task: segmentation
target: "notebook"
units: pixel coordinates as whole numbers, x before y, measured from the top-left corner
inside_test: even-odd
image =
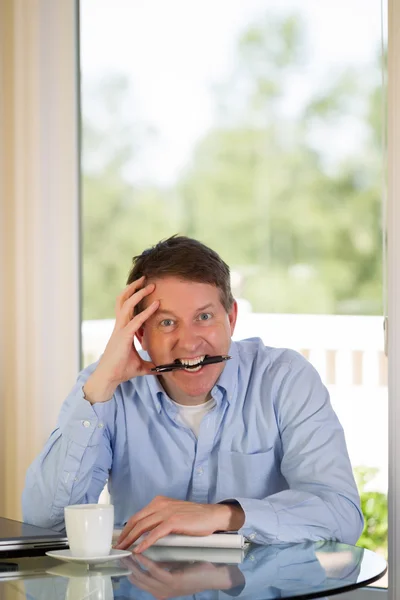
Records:
[[[175,547],[215,548],[239,548],[241,549],[245,547],[247,542],[244,536],[234,532],[230,533],[223,532],[225,533],[216,533],[206,536],[201,536],[179,535],[171,534],[164,537],[155,542],[154,546]],[[117,538],[123,529],[115,529],[113,536],[114,542]],[[132,546],[138,545],[143,538],[139,538]]]

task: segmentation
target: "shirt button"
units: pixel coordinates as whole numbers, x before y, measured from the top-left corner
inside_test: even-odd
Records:
[[[249,535],[249,539],[253,540],[254,538],[255,540],[256,534],[257,533],[252,533]]]
[[[103,428],[104,424],[103,426],[103,423],[99,423],[98,426],[98,428]]]
[[[91,425],[90,421],[86,420],[83,420],[82,423],[82,425],[86,428],[90,427],[90,423]]]
[[[203,472],[204,472],[202,467],[200,467],[197,469],[197,473],[199,476],[203,474]]]

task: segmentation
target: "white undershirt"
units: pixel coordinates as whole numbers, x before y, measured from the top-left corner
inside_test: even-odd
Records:
[[[184,425],[190,428],[193,432],[197,439],[202,419],[205,415],[213,409],[216,403],[213,397],[205,403],[199,405],[191,406],[183,405],[173,401],[177,407],[179,412],[178,416],[178,420]]]

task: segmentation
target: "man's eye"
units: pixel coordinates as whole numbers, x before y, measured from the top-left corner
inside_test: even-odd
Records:
[[[172,326],[174,322],[173,321],[172,319],[163,319],[160,324],[164,327],[168,327]]]
[[[207,321],[211,319],[212,317],[211,313],[201,313],[199,316],[199,320],[203,321]]]

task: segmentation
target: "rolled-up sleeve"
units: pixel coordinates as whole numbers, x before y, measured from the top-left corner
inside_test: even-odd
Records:
[[[58,530],[64,529],[64,507],[70,504],[88,503],[97,502],[107,480],[112,461],[111,436],[108,424],[112,421],[112,415],[114,411],[114,400],[101,404],[91,405],[84,397],[82,389],[90,371],[86,370],[79,377],[77,383],[63,404],[57,427],[50,436],[41,452],[28,469],[22,499],[23,517],[25,522]]]

